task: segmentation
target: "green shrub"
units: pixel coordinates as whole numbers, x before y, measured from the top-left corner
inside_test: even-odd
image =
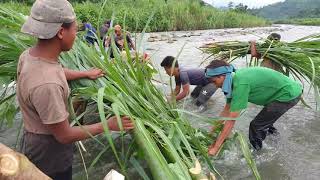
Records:
[[[258,26],[265,26],[269,24],[266,20],[250,15],[243,13],[239,13],[232,11],[222,11],[215,8],[201,5],[198,0],[168,0],[167,3],[163,0],[108,0],[105,8],[102,13],[102,17],[101,24],[105,19],[110,19],[114,11],[115,15],[114,24],[124,25],[124,17],[126,17],[126,23],[127,30],[140,32],[144,27],[151,14],[155,13],[147,31],[161,31],[184,30],[195,30],[219,28],[251,27]],[[79,21],[86,20],[92,23],[96,28],[98,24],[97,19],[99,15],[101,3],[95,3],[91,1],[81,1],[72,2]],[[5,6],[14,9],[18,6],[21,13],[28,15],[30,10],[30,3],[33,0],[26,0],[25,3],[16,3],[12,2],[8,3],[2,3],[1,6]],[[100,0],[94,0],[98,2]]]

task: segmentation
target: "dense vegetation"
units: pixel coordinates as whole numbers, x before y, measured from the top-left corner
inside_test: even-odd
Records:
[[[287,1],[277,3],[264,7],[260,9],[252,10],[253,14],[269,19],[274,20],[276,20],[275,23],[298,24],[303,25],[320,25],[320,20],[317,18],[320,18],[320,1],[318,0],[285,0]]]
[[[107,5],[102,14],[103,19],[111,19],[113,13],[115,13],[115,23],[123,24],[125,19],[126,26],[131,31],[141,31],[144,27],[145,23],[154,11],[153,20],[150,25],[148,31],[159,31],[182,30],[196,30],[203,29],[222,28],[245,27],[252,27],[269,25],[267,21],[263,19],[245,13],[232,11],[222,11],[210,6],[206,6],[202,1],[196,0],[162,0],[164,1],[156,0],[108,0]],[[79,20],[87,20],[97,27],[97,19],[101,5],[100,3],[87,1],[79,3],[74,1],[72,1]],[[21,13],[25,14],[29,14],[30,2],[26,0],[28,3],[23,4],[19,3],[19,4],[13,2],[1,4],[1,6],[15,8],[18,6]]]

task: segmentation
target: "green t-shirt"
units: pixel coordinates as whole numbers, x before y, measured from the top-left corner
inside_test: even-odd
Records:
[[[272,70],[268,68],[260,67],[251,67],[249,68],[241,69],[236,72],[233,77],[233,83],[232,98],[227,99],[227,103],[230,103],[230,112],[237,112],[247,107],[248,102],[263,106],[268,104],[274,101],[287,102],[296,98],[302,93],[302,86],[297,82],[293,80],[279,72]]]

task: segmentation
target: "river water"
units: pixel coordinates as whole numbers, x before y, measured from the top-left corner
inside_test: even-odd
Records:
[[[305,101],[314,108],[310,110],[300,103],[290,110],[275,123],[275,126],[281,134],[278,136],[269,136],[265,141],[263,150],[253,154],[257,164],[258,169],[263,179],[268,180],[316,180],[320,179],[320,114],[314,110],[315,104],[312,92],[310,93],[305,92]],[[215,41],[238,40],[242,41],[257,40],[263,37],[264,38],[274,31],[281,34],[283,41],[289,42],[311,34],[320,32],[320,27],[281,25],[258,28],[246,28],[210,30],[187,32],[175,32],[153,33],[146,34],[142,46],[145,51],[152,56],[152,60],[155,66],[160,70],[161,78],[168,83],[168,77],[159,65],[163,58],[168,55],[177,56],[181,50],[181,53],[178,60],[180,65],[187,67],[197,67],[208,55],[204,54],[198,49],[201,45]],[[223,157],[215,161],[215,165],[218,170],[226,180],[254,179],[246,163],[239,150],[232,150],[225,152]],[[89,172],[89,179],[101,179],[112,168],[116,167],[116,162],[108,151],[103,155],[95,169]],[[251,104],[242,116],[235,126],[235,130],[243,132],[247,138],[249,123],[262,108]],[[225,100],[221,91],[217,91],[213,97],[209,100],[207,110],[201,114],[204,116],[217,116],[224,106]],[[83,155],[88,166],[92,160],[102,149],[90,139],[83,142],[88,152]],[[16,141],[16,129],[13,128],[0,131],[0,142],[13,147]],[[84,171],[81,159],[77,150],[75,149],[76,154],[74,164],[74,179],[85,179]],[[190,119],[195,126],[207,129],[209,126],[195,118]],[[238,59],[233,64],[238,68],[242,68],[246,66],[246,59]],[[191,111],[194,107],[187,98],[185,104],[185,109]],[[16,127],[21,121],[21,115],[17,115]],[[132,179],[139,179],[136,174],[132,171]],[[157,85],[167,91],[170,89],[166,86]],[[160,79],[159,74],[154,79]],[[166,38],[170,37],[170,43]]]

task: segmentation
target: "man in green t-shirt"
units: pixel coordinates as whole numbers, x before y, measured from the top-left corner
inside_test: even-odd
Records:
[[[262,110],[254,119],[250,124],[249,131],[249,138],[252,145],[256,150],[260,150],[262,147],[262,142],[268,133],[271,134],[277,132],[273,125],[276,121],[280,117],[291,108],[297,104],[302,93],[302,87],[299,83],[280,73],[271,69],[262,67],[252,67],[239,70],[235,72],[235,68],[224,61],[216,60],[206,67],[206,76],[210,82],[215,84],[218,89],[220,87],[226,96],[227,102],[220,116],[228,118],[238,118],[240,111],[246,109],[248,102],[258,105],[265,106]],[[219,123],[224,123],[224,127],[216,142],[209,147],[209,155],[215,155],[226,138],[230,133],[236,120],[226,120]]]

